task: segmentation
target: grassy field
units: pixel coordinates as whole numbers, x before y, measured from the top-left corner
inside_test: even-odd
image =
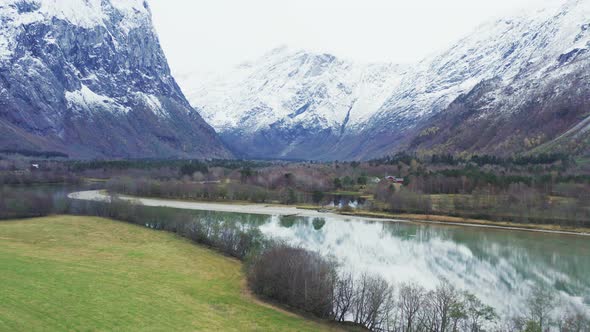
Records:
[[[197,330],[220,331],[307,331],[330,330],[331,326],[308,320],[271,307],[254,299],[246,290],[241,263],[167,233],[153,231],[135,226],[103,219],[66,216],[53,217],[18,221],[0,222],[0,331],[79,331],[83,330],[124,331],[193,331]]]

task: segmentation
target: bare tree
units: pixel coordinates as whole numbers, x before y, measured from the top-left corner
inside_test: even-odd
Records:
[[[407,283],[401,285],[399,293],[398,305],[400,313],[400,319],[402,323],[401,330],[403,332],[411,332],[417,330],[418,321],[421,311],[425,305],[426,299],[426,292],[424,288],[414,283]]]
[[[529,315],[529,323],[533,323],[537,325],[541,332],[551,324],[551,313],[553,312],[555,304],[555,297],[551,289],[537,285],[533,290],[530,296],[527,300]]]
[[[467,316],[465,323],[466,327],[463,329],[466,331],[475,332],[479,332],[483,330],[483,325],[487,322],[492,322],[497,319],[497,315],[495,311],[492,307],[486,305],[479,299],[475,295],[468,293],[464,293],[465,301],[465,308]]]
[[[333,316],[334,292],[336,279],[335,264],[324,258],[320,254],[299,248],[294,248],[284,245],[277,245],[268,249],[255,259],[251,265],[249,273],[249,282],[254,291],[258,294],[278,301],[282,303],[311,313],[321,318],[328,318]]]
[[[342,277],[337,281],[335,295],[335,319],[340,322],[345,321],[346,317],[350,312],[355,300],[355,284],[354,277],[352,273],[348,273]]]
[[[557,325],[560,332],[585,332],[590,331],[590,317],[582,313],[575,313],[571,314],[565,315],[558,320]]]
[[[363,274],[358,281],[354,299],[355,299],[352,311],[354,315],[354,322],[370,330],[381,330],[386,323],[390,312],[392,311],[394,302],[394,292],[392,287],[384,279]]]
[[[430,311],[432,325],[434,330],[440,332],[445,332],[452,328],[455,331],[459,321],[465,317],[462,298],[460,292],[446,280],[442,279],[435,290],[429,293]]]

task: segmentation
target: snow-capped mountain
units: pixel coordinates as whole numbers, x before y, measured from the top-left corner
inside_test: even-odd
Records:
[[[77,157],[227,157],[231,155],[225,148],[214,131],[189,104],[172,76],[152,24],[150,8],[145,0],[2,0],[0,6],[0,150],[58,151]]]
[[[445,108],[430,107],[431,115],[424,118],[420,113],[419,124],[412,134],[412,142],[408,145],[413,149],[441,151],[481,151],[503,154],[534,149],[540,149],[590,115],[590,92],[588,75],[590,39],[590,0],[569,0],[561,6],[534,11],[511,18],[498,20],[483,25],[468,37],[460,41],[447,51],[429,61],[421,77],[431,82],[432,87],[461,87],[463,93]],[[391,100],[384,105],[376,119],[382,122],[385,118],[393,122],[399,117],[396,105],[397,97],[395,93]]]
[[[363,66],[325,54],[314,54],[299,50],[295,51],[283,47],[274,50],[256,61],[240,65],[233,72],[220,74],[191,82],[192,76],[179,77],[186,87],[185,91],[189,99],[202,105],[205,118],[216,128],[226,130],[240,126],[241,130],[252,133],[284,120],[284,125],[291,126],[298,124],[310,128],[341,128],[350,111],[349,124],[365,122],[387,98],[389,94],[398,84],[404,69],[397,66],[387,64]],[[365,102],[364,107],[354,104],[360,101]]]
[[[304,153],[306,143],[316,144],[317,140],[337,141],[346,132],[359,130],[358,126],[367,122],[387,99],[391,91],[396,89],[407,68],[388,64],[360,65],[325,54],[315,54],[283,47],[274,50],[255,61],[243,64],[228,73],[221,73],[204,79],[202,75],[182,75],[178,76],[190,101],[201,109],[201,113],[208,122],[217,129],[235,150],[250,156],[263,157],[271,156],[284,157],[299,156]]]
[[[235,150],[250,156],[313,159],[349,159],[368,158],[403,149],[427,151],[477,151],[501,153],[547,148],[553,140],[572,130],[589,115],[588,73],[590,40],[590,0],[568,0],[560,5],[486,23],[445,51],[413,66],[399,66],[388,64],[360,64],[326,55],[280,48],[257,60],[198,83],[189,74],[179,79],[192,104],[200,109],[203,116],[219,131],[226,142]]]

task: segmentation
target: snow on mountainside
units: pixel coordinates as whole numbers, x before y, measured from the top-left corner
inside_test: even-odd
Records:
[[[308,153],[330,156],[329,147],[337,144],[339,138],[350,132],[358,132],[373,115],[397,86],[401,78],[409,68],[386,64],[361,65],[326,54],[317,54],[280,47],[253,62],[243,64],[228,73],[222,73],[205,80],[202,76],[178,75],[179,81],[192,104],[200,110],[203,117],[220,132],[225,141],[236,151],[250,157],[308,158]]]
[[[231,130],[237,128],[246,132],[254,132],[280,122],[282,126],[293,126],[300,125],[307,128],[340,128],[348,121],[349,126],[367,121],[385,100],[391,91],[396,88],[404,69],[397,66],[385,64],[364,66],[340,59],[328,54],[314,54],[299,50],[295,51],[283,47],[274,50],[256,61],[243,64],[228,73],[218,74],[205,80],[201,76],[179,75],[179,80],[192,104],[201,108],[202,114],[214,127],[221,131]]]
[[[48,0],[38,1],[16,0],[8,0],[0,5],[0,31],[0,60],[6,60],[13,52],[17,42],[16,38],[20,29],[36,22],[50,21],[55,18],[86,29],[90,29],[100,26],[106,26],[111,16],[117,16],[118,28],[127,33],[132,29],[150,25],[151,17],[147,3],[143,0],[119,0],[111,1],[110,6],[101,5],[102,0]]]
[[[485,25],[442,55],[433,60],[429,71],[437,82],[447,76],[459,82],[474,78],[477,85],[430,121],[440,125],[423,121],[422,128],[436,134],[413,141],[413,147],[423,149],[453,149],[459,151],[484,151],[498,153],[529,150],[550,142],[589,116],[588,101],[590,97],[588,70],[590,63],[590,0],[571,0],[559,7],[545,9],[510,19],[499,20]],[[384,118],[391,117],[385,112],[381,113]]]
[[[493,117],[517,112],[530,103],[534,89],[574,73],[584,66],[590,39],[590,0],[569,0],[560,5],[486,23],[444,52],[408,67],[383,64],[365,65],[339,59],[333,56],[278,49],[253,62],[207,80],[195,82],[189,74],[179,79],[193,106],[201,108],[201,113],[222,135],[231,146],[250,155],[270,157],[341,159],[370,157],[415,145],[407,142],[414,137],[424,135],[423,131],[435,133],[441,130],[430,123],[437,115],[445,113],[454,102],[480,88],[482,83],[493,80],[494,88],[482,95],[472,107],[478,118]],[[273,149],[251,148],[252,144],[273,145]],[[571,124],[564,120],[563,126]]]
[[[421,116],[444,108],[461,93],[469,91],[485,79],[500,78],[505,82],[512,82],[525,72],[535,72],[529,79],[541,79],[548,69],[557,64],[561,55],[568,54],[574,50],[587,48],[590,34],[583,35],[585,25],[590,22],[590,1],[582,0],[572,0],[562,7],[554,8],[546,8],[525,16],[523,15],[508,19],[502,19],[484,24],[467,37],[457,43],[447,51],[433,58],[423,61],[422,68],[401,91],[396,91],[391,98],[382,108],[383,116],[389,117],[393,114],[409,117]],[[400,100],[407,100],[409,95],[413,103],[409,109],[401,108],[401,112],[397,112],[400,108],[398,104]],[[437,103],[438,98],[442,98],[441,103]]]
[[[0,150],[56,150],[77,157],[226,157],[231,156],[215,133],[189,104],[172,76],[152,23],[150,8],[145,0],[3,0],[0,4]]]

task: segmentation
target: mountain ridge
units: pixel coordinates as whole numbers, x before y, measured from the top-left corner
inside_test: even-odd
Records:
[[[232,154],[228,151],[214,131],[188,102],[172,75],[151,20],[151,13],[147,1],[99,0],[9,0],[0,6],[0,47],[0,125],[3,133],[0,137],[0,149],[44,151],[48,150],[66,153],[74,158],[163,158],[178,157],[211,158],[231,158]]]
[[[448,49],[415,65],[401,66],[390,64],[362,65],[330,55],[281,48],[234,70],[222,79],[203,80],[201,86],[188,78],[179,79],[190,101],[219,132],[222,137],[234,150],[243,151],[247,156],[304,159],[366,159],[401,150],[413,150],[426,153],[445,151],[456,153],[473,152],[507,154],[525,152],[549,143],[577,124],[576,119],[584,115],[577,111],[557,122],[553,129],[546,126],[544,139],[537,139],[541,133],[532,129],[529,137],[519,133],[519,142],[512,147],[505,141],[502,149],[479,145],[469,146],[470,138],[460,132],[449,133],[443,141],[434,133],[437,121],[441,121],[445,114],[454,121],[463,116],[453,111],[464,96],[475,93],[483,82],[499,80],[495,89],[479,96],[480,100],[467,104],[478,118],[525,121],[526,116],[517,116],[533,98],[542,98],[534,93],[534,86],[544,86],[549,90],[560,85],[552,77],[580,76],[580,69],[586,63],[590,40],[590,5],[584,1],[570,0],[559,6],[554,6],[514,17],[495,20],[484,24]],[[567,101],[566,85],[558,98]],[[546,109],[543,121],[552,121],[548,114],[553,111]],[[511,130],[518,128],[517,124],[505,126]],[[364,90],[373,93],[368,95],[358,92]]]

